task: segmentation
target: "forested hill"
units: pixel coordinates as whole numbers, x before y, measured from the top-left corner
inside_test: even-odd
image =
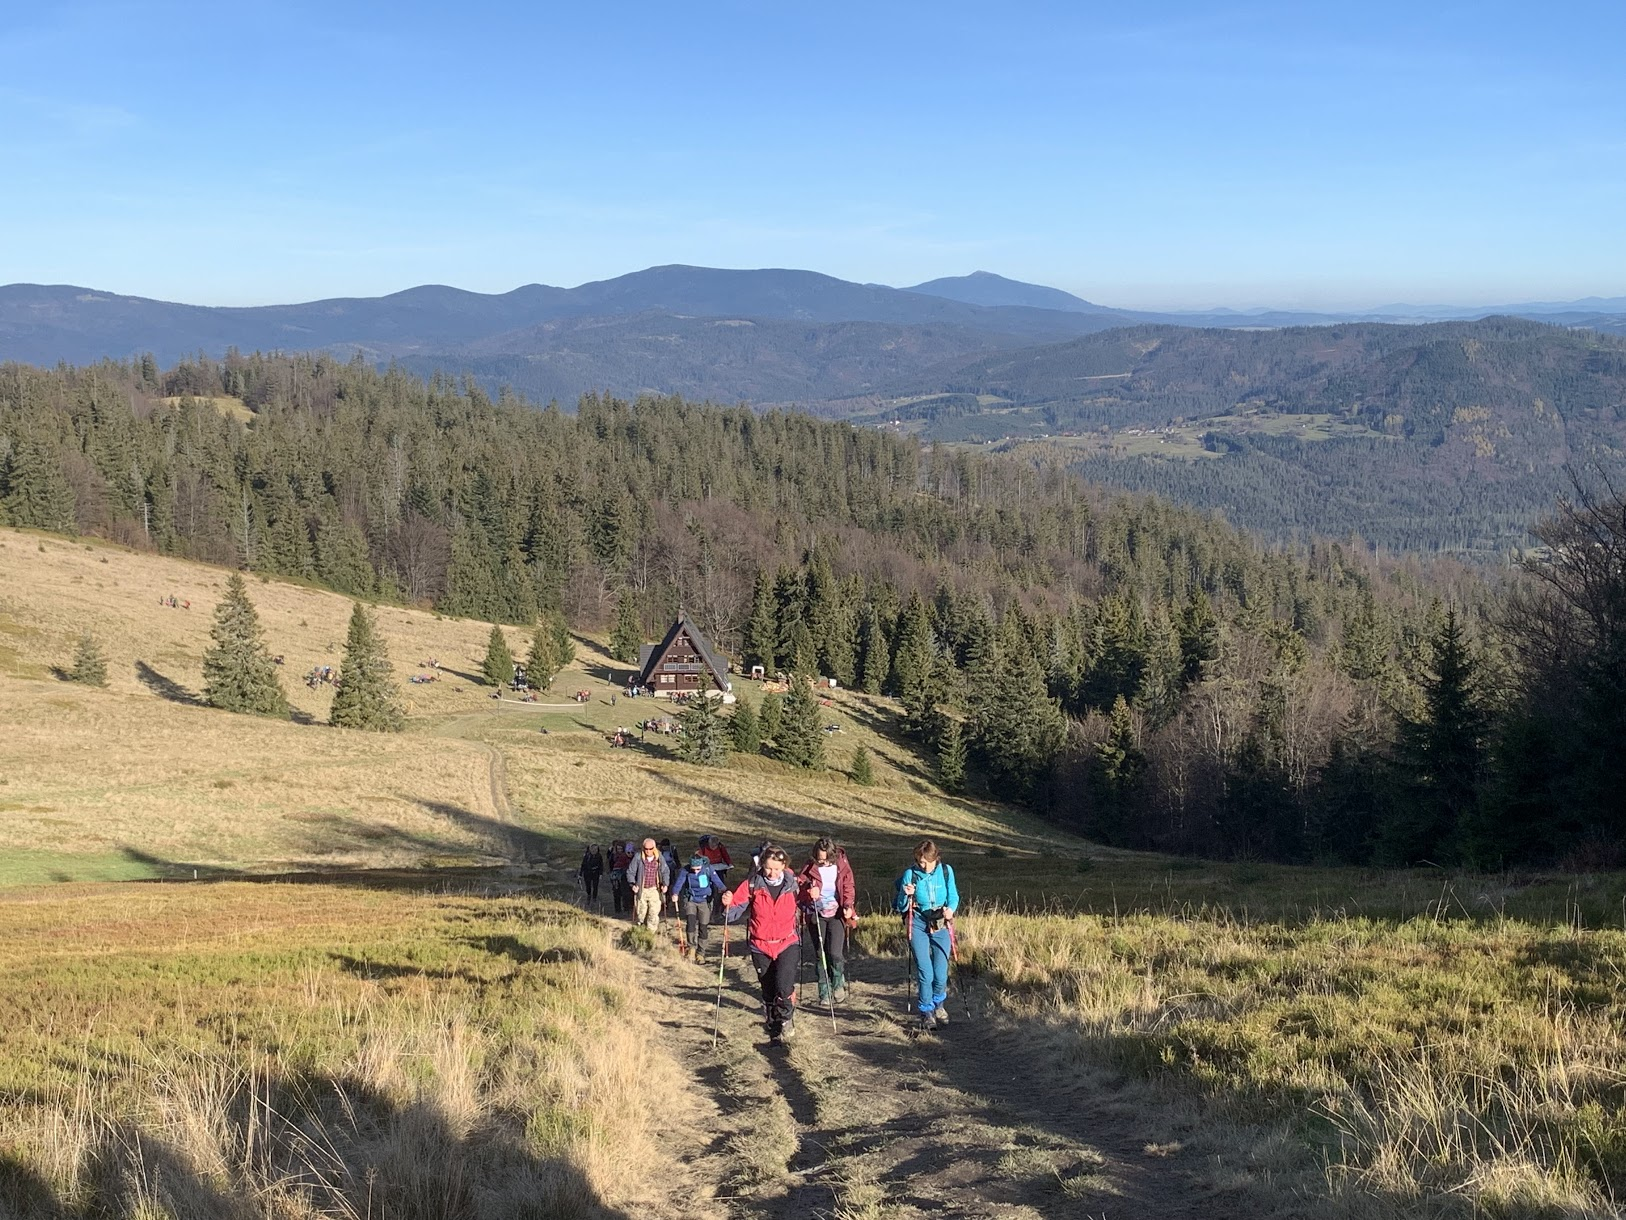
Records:
[[[523,623],[558,614],[578,629],[611,628],[613,649],[628,661],[683,608],[740,664],[824,676],[902,701],[896,731],[915,735],[936,760],[938,782],[1025,799],[1089,833],[1118,842],[1226,854],[1397,860],[1552,856],[1599,828],[1584,799],[1551,803],[1569,820],[1530,840],[1531,815],[1438,789],[1435,758],[1406,744],[1480,752],[1488,747],[1488,667],[1504,651],[1489,635],[1490,589],[1462,568],[1385,565],[1334,544],[1274,552],[1215,520],[1147,498],[1105,495],[1053,465],[921,446],[916,440],[793,414],[695,406],[676,399],[585,398],[574,415],[489,399],[480,389],[320,358],[252,358],[185,364],[163,374],[149,363],[53,369],[0,365],[0,524],[104,535],[141,547],[320,582],[356,596],[425,602],[450,615]],[[1518,792],[1538,790],[1547,747],[1527,742]],[[1584,775],[1583,758],[1552,773]]]
[[[1527,543],[1527,525],[1567,486],[1566,466],[1626,470],[1626,339],[1507,318],[1408,326],[1366,324],[1260,331],[1138,327],[983,358],[894,386],[892,417],[916,418],[928,436],[959,440],[1041,440],[1096,480],[1160,492],[1198,507],[1221,509],[1240,524],[1279,534],[1349,534],[1404,549],[1504,550]]]

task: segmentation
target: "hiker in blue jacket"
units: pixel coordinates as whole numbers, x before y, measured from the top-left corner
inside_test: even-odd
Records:
[[[706,856],[696,854],[689,859],[686,867],[680,870],[671,888],[674,909],[680,909],[685,922],[686,935],[696,963],[703,963],[705,958],[705,943],[713,913],[713,904],[726,888]]]
[[[917,1001],[920,1027],[924,1031],[949,1023],[949,1016],[944,1005],[947,993],[949,963],[953,953],[953,919],[960,900],[952,867],[941,861],[937,845],[927,838],[916,849],[913,864],[903,872],[896,885],[895,910],[904,916],[905,930],[915,967]]]

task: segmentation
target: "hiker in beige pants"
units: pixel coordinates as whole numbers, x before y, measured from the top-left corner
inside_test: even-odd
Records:
[[[634,858],[627,868],[626,875],[634,897],[634,924],[648,928],[653,933],[658,932],[661,912],[671,881],[670,868],[659,852],[655,840],[647,838],[643,841],[640,855]]]

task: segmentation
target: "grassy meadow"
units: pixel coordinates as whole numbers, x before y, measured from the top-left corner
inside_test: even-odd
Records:
[[[628,958],[612,949],[609,928],[566,905],[498,894],[430,894],[378,888],[237,883],[211,885],[29,889],[0,896],[0,1184],[0,1214],[26,1219],[83,1215],[186,1218],[305,1217],[590,1216],[612,1206],[647,1207],[664,1193],[657,1175],[676,1172],[656,1137],[655,1114],[621,1103],[632,1090],[675,1087],[680,1073],[626,997]]]
[[[937,837],[960,875],[964,980],[996,1016],[1052,1049],[1061,1069],[1099,1073],[1143,1108],[1183,1113],[1207,1132],[1215,1174],[1259,1174],[1349,1216],[1610,1216],[1625,1188],[1626,885],[1621,876],[1481,876],[1196,862],[1099,848],[1000,804],[942,794],[880,698],[831,693],[828,771],[813,776],[758,757],[718,770],[681,764],[662,735],[612,750],[606,734],[669,707],[614,697],[624,673],[590,639],[537,705],[495,700],[475,679],[490,626],[387,606],[378,616],[409,706],[408,732],[380,737],[325,727],[331,689],[298,680],[315,665],[337,665],[350,601],[294,582],[249,581],[297,716],[289,723],[237,717],[200,706],[201,658],[225,571],[108,546],[0,529],[0,1209],[0,1216],[596,1216],[650,1205],[654,1179],[682,1183],[635,1114],[611,1100],[635,1078],[673,1084],[681,1070],[659,1033],[629,1010],[630,963],[605,925],[562,904],[582,842],[632,835],[721,833],[742,857],[765,835],[801,849],[822,832],[848,843],[860,876],[863,951],[900,952],[889,883],[921,835]],[[108,689],[77,687],[53,676],[88,629],[111,657]],[[877,783],[860,787],[844,773],[858,744],[873,752]],[[443,666],[437,683],[404,684],[432,656]],[[1275,1161],[1251,1161],[1259,1132],[1274,1133]],[[195,875],[211,885],[126,884]]]

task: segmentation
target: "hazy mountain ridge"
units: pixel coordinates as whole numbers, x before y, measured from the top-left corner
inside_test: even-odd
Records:
[[[1405,325],[1365,324],[1273,330],[1220,330],[1151,326],[1115,330],[1065,343],[988,355],[920,379],[892,384],[890,406],[867,417],[876,423],[896,418],[935,440],[1041,447],[1096,479],[1223,511],[1235,522],[1273,534],[1358,532],[1385,545],[1417,549],[1494,550],[1523,544],[1528,527],[1568,486],[1568,468],[1626,473],[1626,339],[1515,318]]]
[[[12,285],[0,287],[0,358],[46,364],[132,357],[150,351],[162,364],[202,350],[217,356],[233,345],[242,350],[304,350],[346,348],[380,358],[429,352],[453,353],[466,344],[561,319],[664,313],[683,316],[791,320],[812,323],[878,322],[902,326],[948,325],[987,333],[991,349],[1012,335],[1030,342],[1054,341],[1133,320],[1110,312],[1090,315],[1024,307],[984,307],[877,285],[860,285],[812,272],[788,270],[738,271],[668,265],[567,289],[531,284],[503,294],[480,294],[443,286],[422,286],[379,298],[337,298],[297,304],[248,307],[194,306],[66,286]]]
[[[853,282],[795,269],[731,270],[670,265],[568,288],[531,284],[498,295],[428,284],[381,297],[334,298],[295,304],[248,307],[195,306],[70,286],[16,284],[0,287],[0,358],[45,364],[131,357],[150,352],[163,364],[200,351],[219,356],[227,349],[359,351],[373,360],[438,355],[441,366],[457,371],[467,360],[498,355],[534,356],[535,327],[568,319],[623,318],[661,314],[683,317],[801,322],[816,326],[861,322],[903,327],[954,327],[959,356],[977,349],[966,341],[973,333],[986,351],[1007,350],[1014,340],[1040,345],[1124,325],[1160,323],[1191,327],[1269,327],[1347,323],[1349,316],[1296,311],[1160,313],[1111,309],[1055,289],[981,272],[935,280],[906,289]],[[1556,324],[1626,330],[1623,298],[1531,305],[1529,310]],[[580,367],[586,385],[624,391],[637,387],[617,381],[614,361],[602,368]],[[807,398],[820,400],[848,395],[853,387],[839,377],[808,382]],[[749,396],[748,383],[719,384],[705,393],[730,400]],[[876,330],[877,353],[911,340],[904,331],[887,336]],[[1427,313],[1421,310],[1386,320],[1413,322]],[[497,352],[501,336],[514,336],[514,346]]]

